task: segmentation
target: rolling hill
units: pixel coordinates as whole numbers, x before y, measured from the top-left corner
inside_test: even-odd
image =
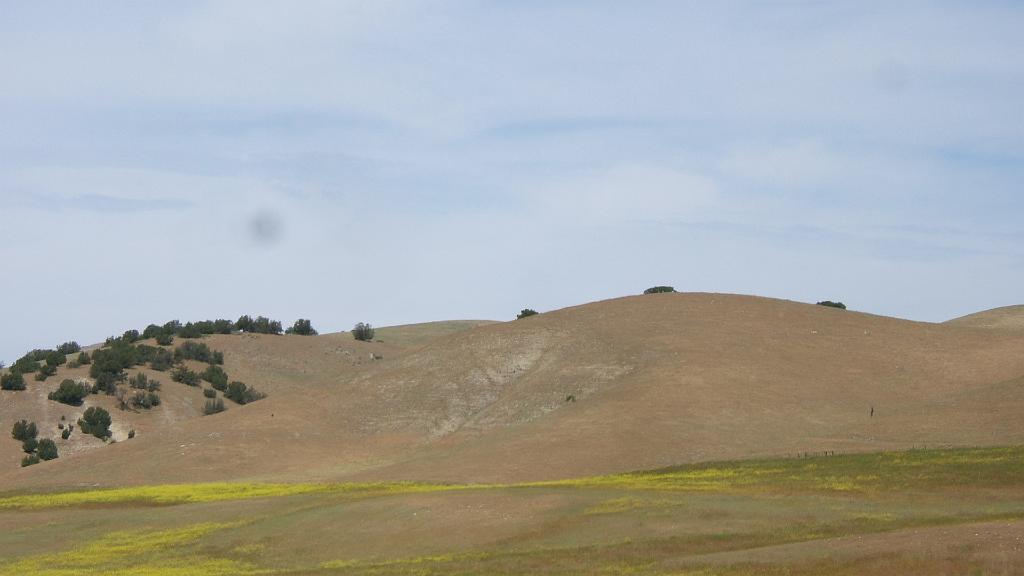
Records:
[[[1024,305],[1018,305],[998,308],[968,315],[948,321],[946,324],[962,327],[1011,330],[1024,330]]]
[[[787,301],[747,296],[687,293],[636,296],[586,304],[503,324],[471,321],[380,329],[375,342],[356,342],[346,333],[319,336],[213,335],[202,340],[224,354],[227,373],[269,394],[265,400],[202,417],[202,392],[170,381],[166,374],[145,371],[163,382],[164,404],[149,412],[116,411],[111,397],[89,396],[81,409],[46,401],[46,393],[74,372],[64,369],[45,383],[28,382],[28,391],[0,393],[0,426],[20,417],[35,420],[50,434],[62,414],[72,421],[89,405],[102,404],[112,411],[116,443],[109,446],[83,435],[60,447],[60,459],[22,469],[17,441],[0,439],[0,489],[133,485],[175,482],[397,480],[456,482],[502,482],[544,480],[654,468],[690,462],[830,451],[844,453],[924,446],[979,446],[1024,443],[1024,331],[982,330],[956,322],[940,324],[919,323]],[[138,431],[134,439],[123,441],[129,428]]]

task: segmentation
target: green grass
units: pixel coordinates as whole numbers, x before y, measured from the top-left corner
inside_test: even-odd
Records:
[[[910,528],[920,529],[999,520],[1012,522],[1024,519],[1024,446],[952,450],[930,450],[811,458],[710,463],[637,473],[507,485],[453,485],[418,483],[263,484],[237,483],[151,486],[34,494],[10,494],[0,497],[0,552],[0,574],[43,574],[49,576],[97,572],[134,575],[307,574],[694,574],[937,573],[1009,573],[1024,569],[1024,559],[1010,561],[958,549],[935,555],[867,555],[835,561],[803,556],[763,565],[744,560],[706,563],[704,554],[726,555],[766,547],[854,535],[865,536]]]

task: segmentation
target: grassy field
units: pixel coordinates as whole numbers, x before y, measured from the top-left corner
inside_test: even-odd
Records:
[[[1014,574],[1024,572],[1024,447],[930,450],[794,459],[713,463],[646,472],[538,483],[461,485],[402,483],[350,484],[193,484],[0,496],[0,575],[105,573],[130,575],[311,574],[887,574]]]

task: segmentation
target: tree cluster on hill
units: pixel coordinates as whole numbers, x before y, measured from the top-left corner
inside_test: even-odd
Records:
[[[374,337],[375,331],[371,324],[360,322],[355,325],[352,331],[353,336],[355,340],[364,341],[371,341]]]
[[[286,334],[290,334],[312,336],[318,335],[318,332],[312,327],[311,320],[307,319],[299,319],[294,324],[294,325],[286,330]]]
[[[667,293],[673,293],[677,291],[671,286],[655,286],[644,290],[644,294]]]
[[[844,310],[847,309],[846,305],[841,302],[836,302],[825,300],[827,301],[822,301],[817,303],[817,305],[835,308]]]
[[[51,460],[58,457],[57,447],[53,440],[46,438],[38,440],[38,430],[36,424],[23,419],[14,423],[12,430],[12,437],[16,440],[21,441],[23,450],[27,454],[23,459],[21,464],[23,467],[35,464],[42,460]]]
[[[56,351],[62,354],[67,355],[77,353],[81,351],[81,346],[77,342],[71,341],[72,342],[67,342],[60,345],[56,348]]]
[[[213,364],[224,364],[223,352],[212,350],[204,343],[189,342],[185,342],[175,349],[173,357],[175,362],[181,362],[185,360],[193,360]]]
[[[517,320],[536,315],[538,315],[537,311],[529,308],[525,308],[518,314],[516,318]]]
[[[281,322],[260,316],[255,319],[248,315],[244,315],[239,318],[235,324],[237,329],[247,333],[253,333],[279,335],[283,330]]]

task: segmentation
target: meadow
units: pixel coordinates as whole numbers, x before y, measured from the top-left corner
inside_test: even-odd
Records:
[[[63,575],[89,573],[134,575],[319,574],[835,574],[928,572],[933,573],[1024,574],[1024,446],[969,449],[944,449],[710,463],[636,473],[518,484],[361,483],[314,484],[206,483],[0,495],[0,574]]]

